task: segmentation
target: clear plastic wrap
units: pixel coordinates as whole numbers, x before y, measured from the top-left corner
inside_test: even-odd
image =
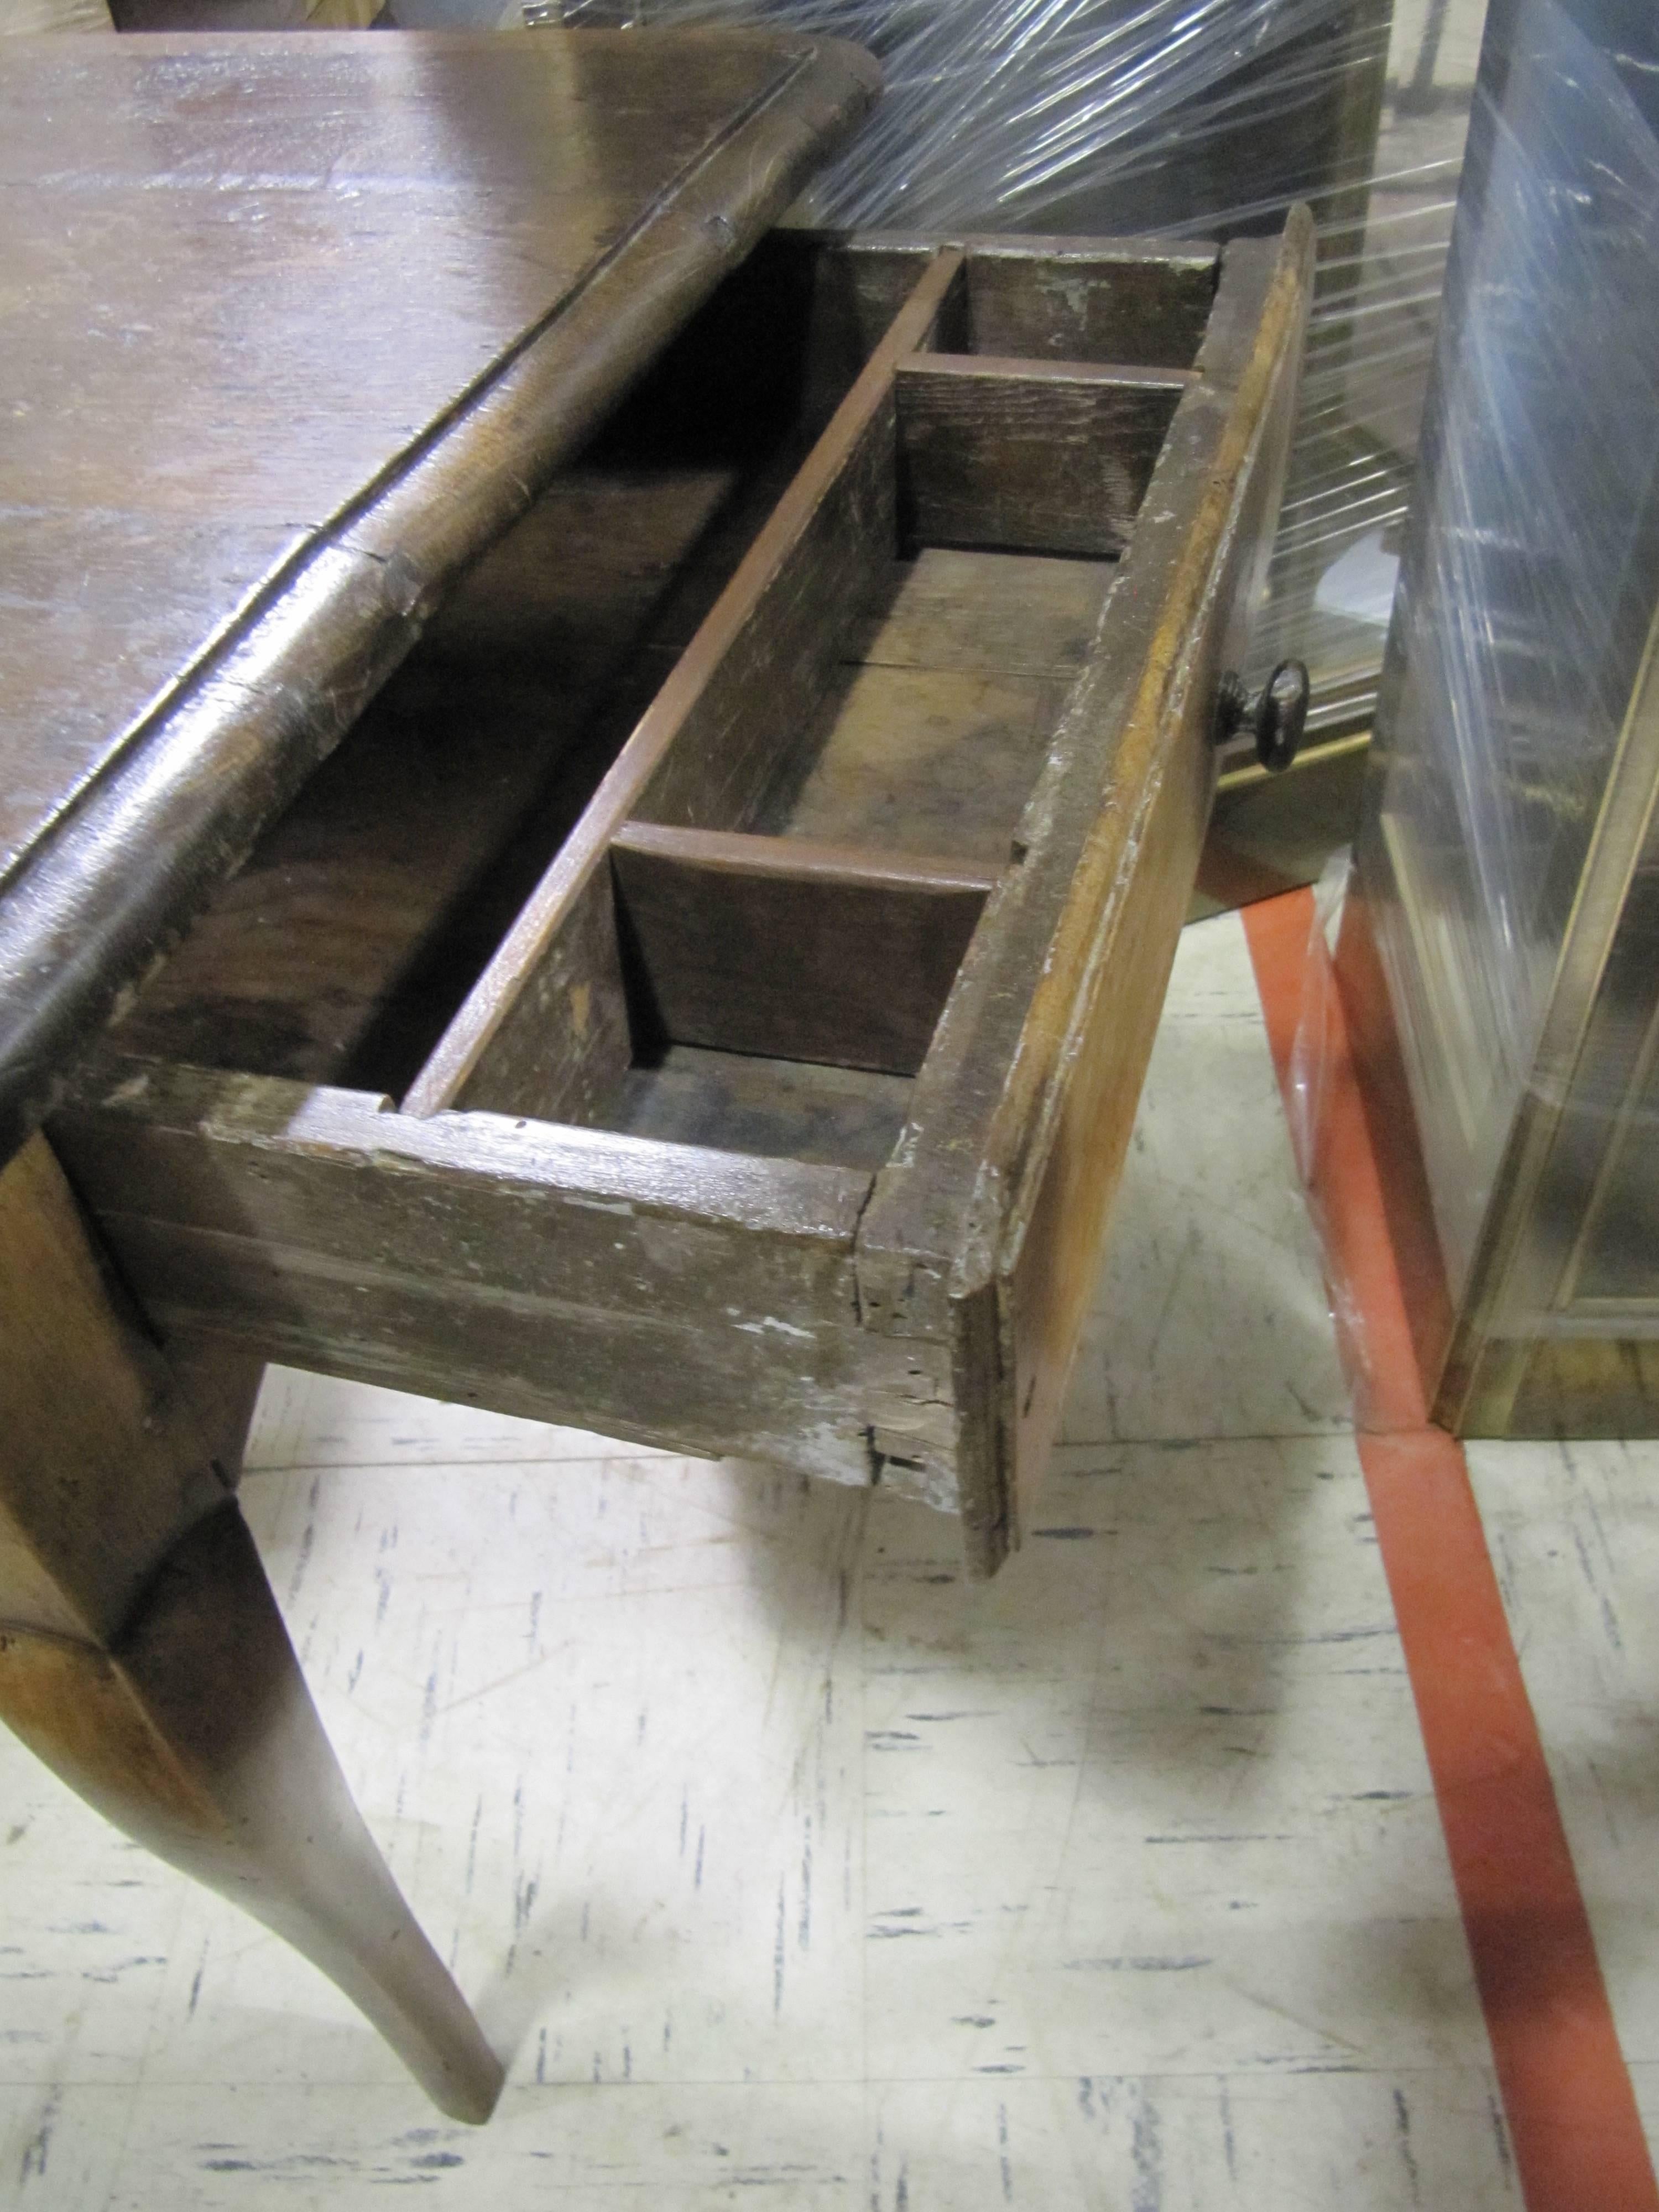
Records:
[[[1582,894],[1622,734],[1631,733],[1659,598],[1659,138],[1640,100],[1654,103],[1659,28],[1644,9],[1640,70],[1620,70],[1621,22],[1632,10],[1601,0],[1494,0],[1493,56],[1480,87],[1425,447],[1422,501],[1411,525],[1379,723],[1382,774],[1362,848],[1364,882],[1376,908],[1455,1290],[1468,1278],[1520,1103],[1529,1092],[1551,1110],[1615,1110],[1588,1089],[1580,1018],[1552,1036],[1550,1011],[1571,932],[1586,920]]]
[[[1374,701],[1393,575],[1393,536],[1406,507],[1485,0],[562,0],[563,21],[594,23],[785,22],[866,45],[884,64],[885,94],[862,134],[812,187],[801,212],[814,222],[928,231],[963,228],[1228,235],[1275,228],[1292,199],[1310,200],[1320,223],[1320,287],[1304,379],[1302,416],[1256,658],[1262,667],[1293,653],[1316,667],[1315,732],[1364,726]]]
[[[1194,218],[1227,210],[1237,223],[1272,215],[1297,166],[1290,131],[1346,101],[1357,78],[1376,73],[1387,48],[1389,0],[620,0],[629,21],[778,21],[867,46],[884,64],[884,97],[860,138],[814,185],[808,203],[815,221],[862,228],[1024,227],[1077,198],[1152,207],[1161,224],[1182,207]],[[1218,199],[1210,182],[1217,144],[1253,137],[1256,191],[1242,197],[1238,159],[1229,158]],[[574,0],[565,20],[614,19],[619,0]],[[1365,179],[1362,161],[1339,180],[1306,166],[1298,183],[1314,191]],[[1187,175],[1161,174],[1172,153]]]
[[[1407,1078],[1455,1324],[1441,1388],[1441,1416],[1465,1433],[1651,1434],[1659,1422],[1659,15],[1648,0],[1492,0],[1424,432],[1420,483],[1406,536],[1358,851],[1357,910],[1381,957],[1394,1042]]]

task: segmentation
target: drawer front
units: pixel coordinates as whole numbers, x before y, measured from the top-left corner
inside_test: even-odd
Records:
[[[1160,251],[1094,241],[848,240],[780,233],[734,277],[643,389],[451,600],[417,653],[137,1003],[52,1133],[129,1276],[165,1330],[221,1336],[288,1360],[702,1451],[743,1453],[852,1482],[880,1481],[960,1512],[974,1567],[990,1572],[1012,1542],[1046,1455],[1193,878],[1212,782],[1209,733],[1219,671],[1240,663],[1279,495],[1309,286],[1310,225],[1298,212],[1281,241]]]

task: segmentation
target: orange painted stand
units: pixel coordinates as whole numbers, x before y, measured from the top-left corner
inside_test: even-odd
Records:
[[[1332,987],[1320,1010],[1325,1036],[1309,1175],[1346,1366],[1354,1393],[1358,1447],[1528,2212],[1659,2212],[1659,2192],[1567,1841],[1459,1443],[1428,1422],[1409,1309],[1384,1203],[1383,1184],[1340,1000]],[[1305,890],[1244,908],[1243,916],[1276,1067],[1290,1111],[1315,908]]]

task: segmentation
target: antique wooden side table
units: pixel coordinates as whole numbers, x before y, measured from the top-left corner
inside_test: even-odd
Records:
[[[0,450],[7,599],[0,623],[0,1713],[94,1805],[289,1936],[356,1998],[447,2111],[482,2118],[501,2070],[394,1889],[331,1759],[231,1492],[238,1414],[265,1358],[918,1496],[960,1517],[969,1571],[988,1574],[1017,1542],[1050,1443],[1203,834],[1224,679],[1242,665],[1279,500],[1308,301],[1311,224],[1235,246],[830,235],[765,228],[873,91],[861,56],[798,38],[546,32],[483,39],[91,42],[0,67],[0,154],[27,213],[0,248],[24,390]]]

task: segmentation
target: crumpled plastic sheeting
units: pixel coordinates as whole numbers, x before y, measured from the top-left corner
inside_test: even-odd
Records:
[[[1480,79],[1468,143],[1468,186],[1453,245],[1443,340],[1425,423],[1421,496],[1408,530],[1377,725],[1382,780],[1360,842],[1362,880],[1375,913],[1454,1291],[1467,1279],[1516,1117],[1527,1098],[1589,1124],[1653,1110],[1628,1096],[1624,1065],[1580,1050],[1584,1007],[1564,964],[1616,753],[1659,635],[1659,26],[1647,0],[1494,0],[1494,67]],[[1652,1009],[1650,952],[1630,1022]]]
[[[1364,116],[1389,64],[1389,0],[565,0],[568,21],[779,24],[865,44],[882,60],[885,94],[854,143],[813,184],[801,211],[823,224],[937,232],[991,228],[1220,235],[1274,228],[1294,198],[1310,199],[1321,227],[1321,280],[1304,374],[1302,411],[1266,609],[1252,656],[1261,670],[1291,654],[1313,662],[1317,683],[1311,729],[1364,726],[1375,694],[1383,627],[1314,607],[1320,576],[1354,542],[1396,527],[1404,514],[1462,152],[1468,100],[1433,87],[1433,52],[1450,10],[1464,24],[1483,0],[1395,0],[1417,27],[1394,57],[1389,112],[1409,127],[1390,134],[1368,225],[1364,203],[1377,158]],[[1348,126],[1332,131],[1337,100],[1347,102]]]
[[[1374,31],[1346,41],[1335,52],[1297,52],[1295,42],[1347,22],[1353,0],[644,0],[641,19],[653,24],[746,21],[851,40],[871,49],[884,65],[884,96],[854,146],[817,179],[806,202],[815,222],[860,228],[1033,228],[1030,219],[1085,185],[1094,191],[1164,160],[1169,143],[1190,155],[1204,135],[1250,120],[1261,124],[1267,155],[1276,112],[1334,68],[1348,68],[1376,44]],[[1231,84],[1252,64],[1282,58],[1283,76],[1271,86]],[[1274,195],[1258,204],[1230,204],[1236,216],[1271,213]]]

